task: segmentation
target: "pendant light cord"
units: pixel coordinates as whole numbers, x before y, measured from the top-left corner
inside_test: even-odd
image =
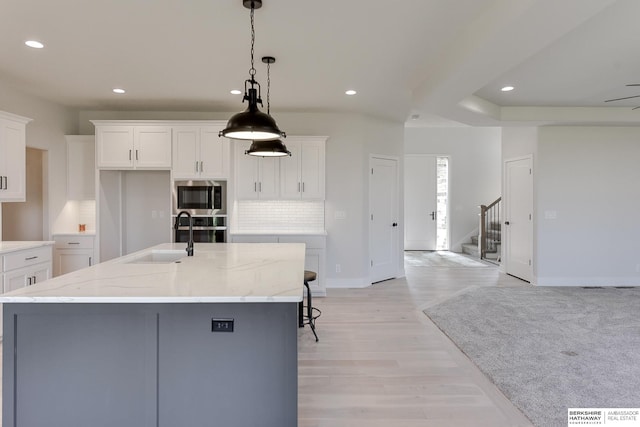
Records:
[[[251,67],[249,71],[251,78],[251,83],[253,88],[255,81],[256,68],[255,70],[254,66],[254,48],[255,40],[254,17],[254,5],[252,1],[252,6],[250,11],[251,31]]]
[[[267,62],[267,114],[271,115],[270,114],[270,62]]]

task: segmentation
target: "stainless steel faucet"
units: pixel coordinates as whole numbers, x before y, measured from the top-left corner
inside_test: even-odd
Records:
[[[192,217],[190,213],[186,211],[181,211],[176,217],[175,226],[173,227],[177,230],[179,226],[179,221],[182,216],[185,215],[189,218],[189,239],[187,243],[186,251],[188,256],[193,256],[194,249],[193,232],[193,222]]]

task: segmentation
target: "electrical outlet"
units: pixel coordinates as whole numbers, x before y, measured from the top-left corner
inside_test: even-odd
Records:
[[[233,332],[234,330],[234,319],[217,319],[213,318],[212,321],[212,332]]]
[[[341,271],[341,266],[340,264],[336,264],[335,271],[336,269],[336,273],[340,273]]]

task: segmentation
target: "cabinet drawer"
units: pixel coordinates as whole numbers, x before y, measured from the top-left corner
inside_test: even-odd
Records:
[[[297,235],[285,236],[281,235],[279,238],[279,243],[305,243],[307,249],[312,248],[317,249],[321,249],[325,248],[326,244],[326,236]]]
[[[94,236],[54,236],[55,244],[55,249],[93,249],[94,241]]]
[[[37,264],[52,261],[52,248],[49,246],[42,247],[10,253],[3,256],[4,272]]]

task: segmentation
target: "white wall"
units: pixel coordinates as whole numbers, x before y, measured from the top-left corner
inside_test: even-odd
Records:
[[[383,154],[402,157],[403,147],[403,123],[390,121],[355,114],[311,113],[274,113],[278,126],[290,135],[321,135],[329,137],[326,147],[326,183],[325,226],[328,233],[327,244],[326,276],[328,286],[361,286],[369,284],[368,213],[368,168],[369,154]],[[99,119],[110,119],[131,120],[136,119],[191,120],[225,120],[235,113],[179,112],[82,111],[79,115],[79,134],[94,134],[94,127],[88,120]],[[335,219],[335,211],[346,212],[346,219]],[[335,264],[342,264],[341,273],[335,273]],[[401,196],[398,205],[404,205]]]
[[[66,153],[65,134],[73,134],[77,132],[77,112],[59,105],[38,98],[15,89],[0,80],[0,110],[5,111],[34,119],[26,127],[26,146],[48,151],[44,157],[48,165],[45,170],[48,198],[44,205],[49,207],[45,211],[45,223],[43,227],[43,238],[49,239],[52,230],[61,230],[78,226],[64,212],[64,207],[66,200]]]
[[[538,154],[536,165],[537,183],[537,220],[535,266],[538,285],[602,286],[617,285],[640,285],[640,184],[640,127],[544,127],[539,129]],[[545,219],[546,211],[556,211],[556,219]]]
[[[489,127],[482,128],[466,127],[442,127],[440,128],[405,128],[404,154],[430,154],[450,157],[450,222],[451,250],[460,252],[462,243],[469,243],[469,236],[478,231],[478,206],[492,202],[501,195],[501,128]]]

